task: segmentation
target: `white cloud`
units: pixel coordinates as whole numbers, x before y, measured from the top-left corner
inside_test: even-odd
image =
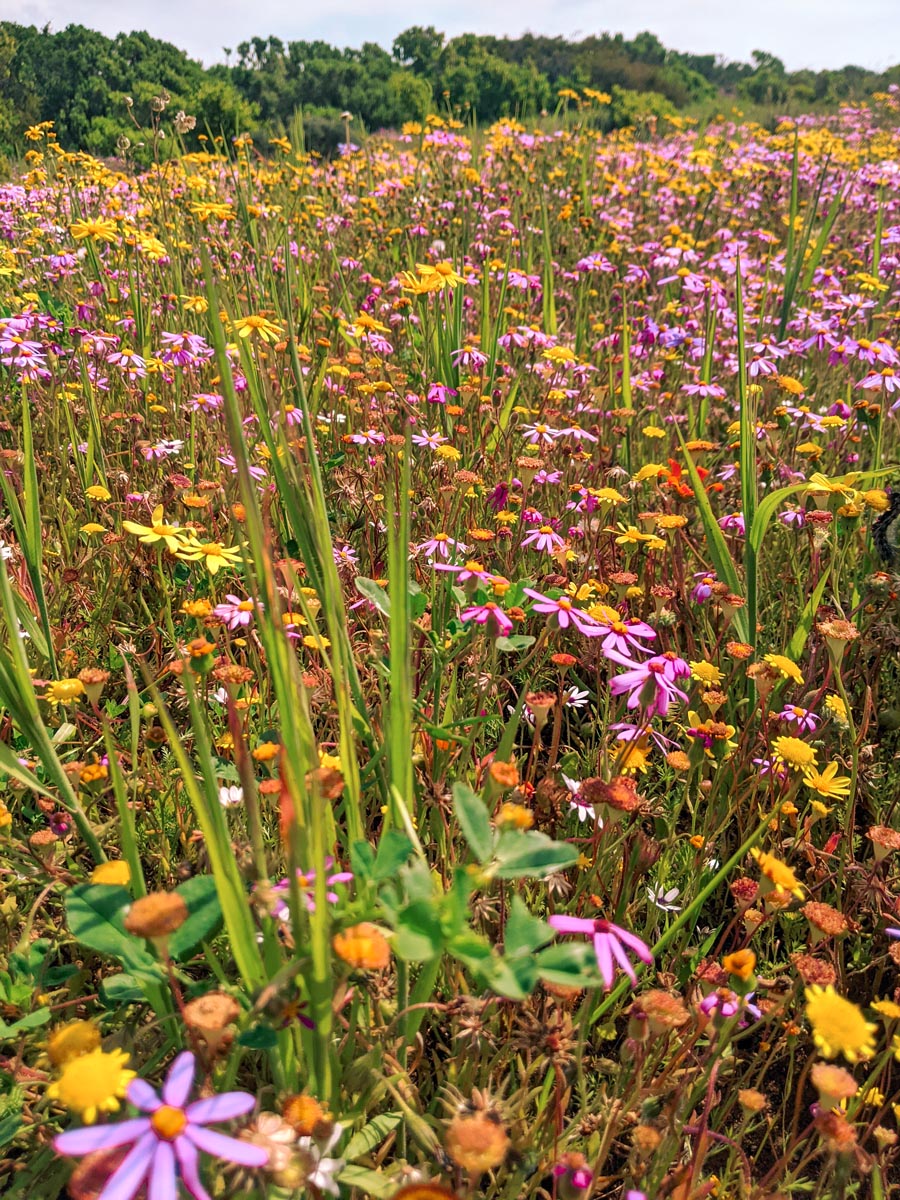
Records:
[[[342,46],[374,41],[388,47],[396,34],[412,24],[433,25],[449,35],[467,32],[516,35],[527,31],[575,38],[606,31],[632,35],[646,28],[657,34],[668,47],[699,53],[718,53],[746,60],[757,47],[779,55],[790,69],[838,67],[851,63],[880,70],[900,60],[900,0],[764,0],[755,0],[752,6],[731,0],[544,0],[426,0],[413,7],[405,0],[332,0],[327,4],[298,5],[292,0],[259,0],[251,6],[236,0],[130,0],[125,4],[111,0],[23,0],[13,17],[17,22],[59,28],[74,22],[112,34],[139,28],[172,42],[207,62],[223,59],[222,48],[256,36],[278,35],[283,41],[320,38]]]

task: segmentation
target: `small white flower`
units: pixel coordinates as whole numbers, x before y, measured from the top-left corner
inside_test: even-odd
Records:
[[[226,808],[243,804],[244,796],[241,786],[232,785],[230,786],[222,786],[219,790],[219,800],[221,805]]]
[[[679,898],[680,890],[675,887],[665,891],[661,885],[655,889],[651,887],[647,889],[648,896],[652,903],[662,911],[667,912],[681,912],[681,906],[673,902]]]
[[[561,777],[565,786],[574,798],[569,803],[570,811],[577,813],[578,819],[581,823],[590,820],[597,823],[598,827],[603,828],[602,818],[598,819],[592,805],[582,803],[578,798],[581,782],[568,777],[565,773],[561,773]]]
[[[576,812],[580,823],[590,820],[596,822],[597,820],[595,811],[593,806],[581,803],[576,800],[571,800],[569,804],[570,811]],[[602,828],[602,820],[597,822]]]
[[[325,1157],[336,1145],[341,1135],[343,1127],[337,1122],[326,1142],[318,1143],[309,1137],[300,1137],[297,1142],[297,1148],[309,1158],[310,1166],[306,1181],[307,1186],[334,1196],[340,1196],[340,1189],[336,1178],[346,1164],[344,1160]]]

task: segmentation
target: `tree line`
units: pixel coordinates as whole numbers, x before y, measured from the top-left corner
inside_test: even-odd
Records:
[[[343,111],[352,113],[354,132],[399,127],[435,111],[485,124],[506,116],[530,120],[584,97],[585,89],[599,94],[598,117],[607,128],[717,103],[722,99],[795,111],[861,100],[900,81],[900,65],[880,74],[851,65],[839,70],[789,72],[776,56],[755,50],[749,63],[668,50],[652,32],[631,38],[603,33],[577,41],[529,34],[514,39],[466,34],[449,39],[432,27],[412,27],[399,35],[388,50],[374,43],[341,49],[324,42],[257,37],[222,51],[225,61],[206,67],[170,43],[139,31],[110,38],[77,24],[58,31],[0,21],[0,154],[21,154],[25,129],[52,119],[62,146],[105,156],[116,154],[161,95],[172,112],[182,109],[198,120],[188,139],[248,133],[263,140],[296,126],[295,115],[300,110],[311,147],[330,150],[344,138]]]

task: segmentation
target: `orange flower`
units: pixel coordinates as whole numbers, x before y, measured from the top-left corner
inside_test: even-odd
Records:
[[[390,948],[384,933],[375,925],[369,922],[363,922],[335,934],[332,944],[335,954],[353,968],[365,970],[377,970],[385,968],[390,962]]]

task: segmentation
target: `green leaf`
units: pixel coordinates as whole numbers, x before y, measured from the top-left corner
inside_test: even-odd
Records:
[[[353,1135],[350,1141],[342,1152],[342,1157],[348,1161],[363,1157],[376,1149],[386,1138],[391,1131],[398,1126],[403,1117],[401,1112],[389,1112],[375,1116],[364,1128]]]
[[[460,961],[474,971],[479,971],[484,967],[485,961],[491,957],[492,950],[488,940],[470,929],[459,936],[452,939],[448,946],[449,952]]]
[[[35,775],[29,770],[20,764],[17,757],[5,742],[0,741],[0,769],[26,787],[43,796],[53,798],[53,792],[41,784]]]
[[[50,1020],[51,1012],[50,1007],[42,1007],[24,1016],[13,1023],[8,1024],[0,1018],[0,1039],[6,1039],[17,1036],[19,1033],[42,1026]]]
[[[413,843],[406,835],[398,830],[393,829],[387,831],[380,839],[372,870],[372,877],[374,881],[379,882],[394,877],[402,866],[406,863],[413,849]]]
[[[684,438],[676,423],[675,430],[680,442],[687,470],[701,519],[708,549],[715,569],[721,581],[726,582],[733,593],[741,595],[743,591],[737,572],[722,531],[718,524],[711,507],[709,498],[704,488],[690,453],[686,448]],[[734,618],[734,624],[740,640],[747,641],[747,619],[744,611],[738,611]]]
[[[514,894],[504,931],[504,952],[507,958],[514,957],[521,954],[530,954],[553,939],[554,935],[553,931],[547,923],[533,915],[519,896]]]
[[[366,577],[357,576],[354,581],[354,585],[359,593],[373,604],[379,612],[389,617],[391,611],[390,598],[387,592],[373,580]]]
[[[508,999],[517,1000],[525,1000],[533,989],[538,979],[537,965],[533,958],[523,958],[510,961],[498,955],[493,955],[477,972],[488,986],[494,991]]]
[[[452,788],[454,811],[467,843],[479,863],[484,863],[490,858],[493,848],[493,835],[487,810],[483,800],[465,784],[457,781]]]
[[[495,644],[498,651],[502,653],[509,653],[526,649],[532,645],[536,640],[534,636],[528,635],[514,635],[510,637],[499,637],[495,640]]]
[[[585,943],[566,942],[555,944],[544,949],[537,955],[536,962],[540,978],[549,983],[564,986],[584,987],[595,986],[600,982],[594,953],[592,947]]]
[[[823,571],[803,610],[800,620],[787,648],[787,655],[794,660],[798,660],[803,653],[810,632],[830,577],[829,571]]]
[[[20,1112],[9,1114],[0,1119],[0,1148],[10,1143],[18,1132],[22,1124],[22,1116]]]
[[[410,961],[430,961],[439,955],[443,947],[444,937],[435,903],[427,900],[418,900],[401,910],[397,922],[393,944],[395,950],[400,958]]]
[[[238,1044],[248,1049],[271,1050],[279,1043],[275,1031],[265,1024],[260,1024],[241,1033],[238,1038]]]
[[[375,849],[366,841],[360,840],[353,843],[350,849],[350,862],[355,878],[361,881],[371,881],[373,877],[373,871],[376,858]]]
[[[142,1002],[146,999],[145,994],[138,980],[128,972],[122,972],[103,979],[100,985],[100,994],[103,1004],[109,1009],[114,1010],[129,1003]]]
[[[364,1167],[348,1164],[341,1171],[341,1182],[353,1189],[358,1189],[361,1193],[370,1195],[377,1200],[387,1200],[395,1194],[398,1188],[398,1181],[376,1171]]]
[[[500,867],[495,871],[497,878],[508,879],[527,877],[542,878],[556,871],[572,865],[578,858],[578,850],[567,843],[554,841],[542,833],[533,830],[528,832],[506,831],[499,838],[495,851],[495,858]]]
[[[120,886],[82,884],[72,888],[65,896],[65,909],[69,931],[80,944],[115,959],[131,971],[140,971],[154,978],[158,977],[157,965],[138,940],[126,932],[123,924],[125,911],[132,901],[130,894]]]
[[[188,919],[169,937],[169,951],[173,959],[182,960],[194,952],[201,942],[208,941],[217,933],[222,923],[222,912],[214,876],[193,876],[177,887],[176,892],[186,903],[189,914]]]

